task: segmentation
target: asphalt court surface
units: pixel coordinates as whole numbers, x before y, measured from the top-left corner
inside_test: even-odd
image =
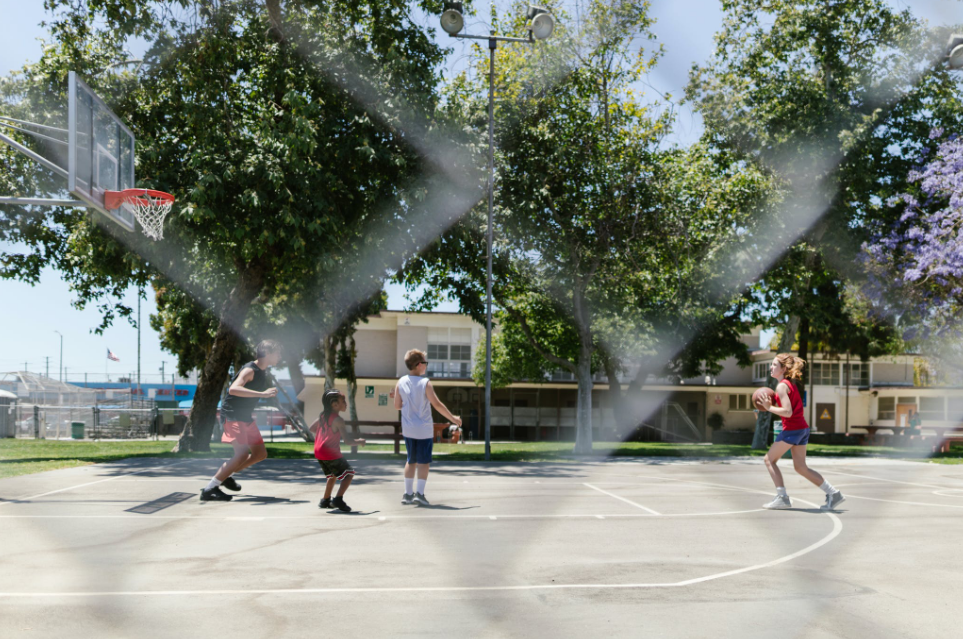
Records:
[[[809,463],[848,496],[835,514],[820,510],[823,494],[794,473],[789,459],[781,463],[795,509],[773,513],[760,508],[774,493],[761,460],[624,460],[547,463],[435,463],[427,485],[431,508],[401,505],[401,464],[385,460],[354,462],[359,474],[345,498],[357,512],[348,515],[318,509],[324,481],[314,460],[268,460],[237,476],[243,488],[231,503],[199,502],[197,495],[220,461],[137,459],[0,480],[0,637],[127,637],[233,635],[241,637],[350,636],[580,637],[600,630],[615,636],[776,636],[808,637],[958,637],[953,621],[963,589],[958,543],[963,506],[963,468],[914,462],[812,458]]]

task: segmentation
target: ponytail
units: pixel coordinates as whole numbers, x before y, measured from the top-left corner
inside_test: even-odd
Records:
[[[803,369],[806,364],[805,360],[790,354],[779,354],[775,358],[785,370],[785,378],[791,380],[798,386],[802,383],[802,373]]]

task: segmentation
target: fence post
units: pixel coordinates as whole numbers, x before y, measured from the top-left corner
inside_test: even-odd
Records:
[[[92,410],[93,410],[93,426],[94,434],[92,438],[99,439],[99,416],[100,412],[99,407],[94,406]]]
[[[159,411],[156,405],[152,408],[152,418],[151,420],[153,432],[155,437],[155,441],[159,441]]]
[[[34,427],[35,439],[40,439],[40,427],[39,406],[35,404],[33,408],[34,416],[33,414],[34,423]]]

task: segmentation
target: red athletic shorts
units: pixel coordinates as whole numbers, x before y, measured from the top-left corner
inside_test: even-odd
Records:
[[[256,422],[227,421],[224,425],[224,431],[221,439],[222,443],[232,443],[236,441],[245,444],[249,447],[259,444],[263,444],[263,439],[257,426]]]

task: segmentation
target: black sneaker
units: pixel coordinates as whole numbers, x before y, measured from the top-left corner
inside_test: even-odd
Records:
[[[204,489],[201,490],[200,497],[201,501],[232,501],[232,496],[221,491],[219,486],[216,486],[210,490]]]
[[[331,498],[322,498],[319,503],[318,507],[322,509],[332,509],[332,502]]]
[[[414,493],[404,493],[401,502],[404,505],[410,505],[414,503]]]
[[[331,502],[331,506],[343,512],[352,512],[352,509],[344,501],[342,497],[334,497]]]
[[[416,505],[423,506],[430,506],[430,504],[422,493],[415,493],[413,500]]]
[[[241,485],[237,483],[235,479],[232,476],[222,482],[221,485],[225,488],[232,491],[241,491]]]

